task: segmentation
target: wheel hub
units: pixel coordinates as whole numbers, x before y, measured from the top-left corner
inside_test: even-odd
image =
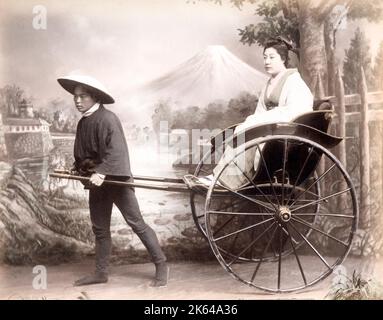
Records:
[[[288,222],[291,218],[291,212],[289,208],[285,206],[280,206],[277,213],[280,220],[282,220],[284,222]]]

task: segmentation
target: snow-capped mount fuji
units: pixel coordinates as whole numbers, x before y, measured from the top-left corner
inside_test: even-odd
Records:
[[[238,58],[223,46],[210,46],[165,75],[149,83],[146,87],[147,90],[163,98],[170,97],[177,101],[182,101],[190,105],[204,106],[210,102],[217,99],[228,100],[236,96],[241,92],[246,91],[254,93],[258,93],[265,82],[267,77]]]
[[[267,76],[263,73],[255,69],[234,55],[222,45],[213,45],[208,47],[166,74],[144,85],[137,90],[131,98],[129,105],[140,105],[141,115],[146,112],[150,118],[152,110],[147,109],[150,104],[152,106],[160,100],[171,100],[180,108],[191,106],[205,107],[207,104],[216,100],[229,100],[236,97],[242,92],[246,92],[258,94],[267,80]]]

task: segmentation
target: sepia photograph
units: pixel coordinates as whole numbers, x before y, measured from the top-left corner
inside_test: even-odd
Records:
[[[139,311],[143,315],[176,316],[206,314],[238,315],[237,302],[247,300],[383,300],[383,1],[365,0],[76,0],[0,0],[0,300],[143,300],[147,302]],[[182,309],[175,304],[184,301],[206,301]],[[227,301],[219,305],[208,305],[211,300]],[[173,301],[164,306],[160,300]]]

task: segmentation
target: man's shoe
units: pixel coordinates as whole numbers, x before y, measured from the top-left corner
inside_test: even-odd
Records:
[[[169,266],[166,264],[168,263],[162,262],[164,263],[155,264],[156,270],[155,279],[151,282],[150,286],[155,287],[164,287],[167,285],[169,276]]]
[[[95,273],[81,278],[77,280],[74,282],[74,286],[81,286],[94,284],[105,283],[108,281],[108,277],[107,273],[101,272],[95,272]]]

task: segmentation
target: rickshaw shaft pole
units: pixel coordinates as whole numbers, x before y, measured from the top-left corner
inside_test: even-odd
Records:
[[[190,192],[190,189],[183,183],[175,183],[163,185],[155,184],[151,184],[132,182],[128,182],[109,180],[104,180],[104,184],[115,185],[125,187],[134,187],[146,189],[157,190],[167,191],[182,192]],[[84,182],[87,182],[91,179],[88,177],[86,177],[75,175],[60,173],[52,173],[48,175],[53,178],[65,179],[76,180]],[[164,182],[161,180],[155,180],[159,182]]]
[[[183,180],[179,178],[158,177],[145,176],[137,175],[135,175],[133,176],[134,180],[142,180],[151,181],[162,182],[179,183],[183,183]],[[71,174],[71,171],[63,169],[56,169],[55,168],[54,173],[65,174]]]

